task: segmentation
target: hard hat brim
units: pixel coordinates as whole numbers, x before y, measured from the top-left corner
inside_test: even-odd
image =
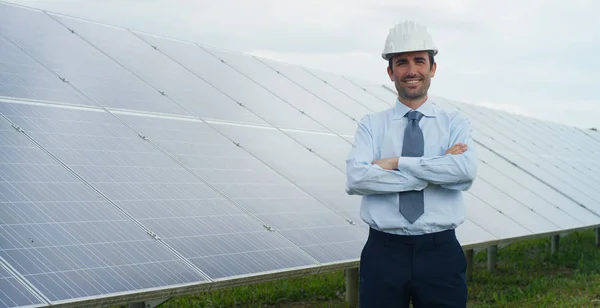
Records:
[[[384,60],[389,61],[389,59],[396,55],[401,54],[412,52],[421,51],[433,51],[433,55],[435,56],[438,54],[438,50],[436,49],[416,49],[414,50],[407,50],[399,52],[385,53],[384,53],[381,55]]]

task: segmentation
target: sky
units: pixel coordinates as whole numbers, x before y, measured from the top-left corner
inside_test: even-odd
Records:
[[[495,1],[473,0],[437,0],[423,1],[383,0],[360,1],[354,0],[217,0],[7,0],[10,2],[122,27],[194,42],[204,45],[242,52],[393,86],[386,73],[386,63],[380,56],[389,30],[394,24],[409,19],[425,25],[439,49],[436,74],[429,93],[445,98],[497,108],[520,114],[584,128],[600,127],[600,58],[596,56],[600,46],[600,23],[596,17],[600,7],[600,1],[564,0],[513,0]]]

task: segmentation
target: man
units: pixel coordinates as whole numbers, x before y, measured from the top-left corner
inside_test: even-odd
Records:
[[[469,120],[461,114],[440,109],[428,97],[428,90],[437,66],[434,60],[437,49],[425,28],[412,22],[403,22],[390,29],[382,56],[388,63],[387,73],[396,86],[398,96],[394,107],[384,111],[367,115],[359,122],[353,147],[347,158],[347,194],[362,195],[361,218],[371,226],[368,239],[361,254],[360,273],[360,299],[362,308],[408,307],[411,299],[414,307],[466,307],[467,287],[465,279],[466,259],[454,231],[463,221],[466,212],[461,193],[470,188],[476,176],[477,167]]]

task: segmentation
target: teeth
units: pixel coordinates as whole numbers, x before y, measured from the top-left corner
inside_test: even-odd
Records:
[[[419,82],[419,80],[408,80],[410,81],[405,81],[410,84]]]

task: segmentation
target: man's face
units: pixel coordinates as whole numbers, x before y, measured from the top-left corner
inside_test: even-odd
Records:
[[[436,69],[436,63],[431,64],[429,60],[429,56],[427,51],[418,51],[414,52],[410,52],[394,55],[392,59],[392,68],[388,67],[389,78],[395,82],[395,86],[400,97],[408,100],[412,100],[422,98],[426,96],[432,79],[434,77]]]

